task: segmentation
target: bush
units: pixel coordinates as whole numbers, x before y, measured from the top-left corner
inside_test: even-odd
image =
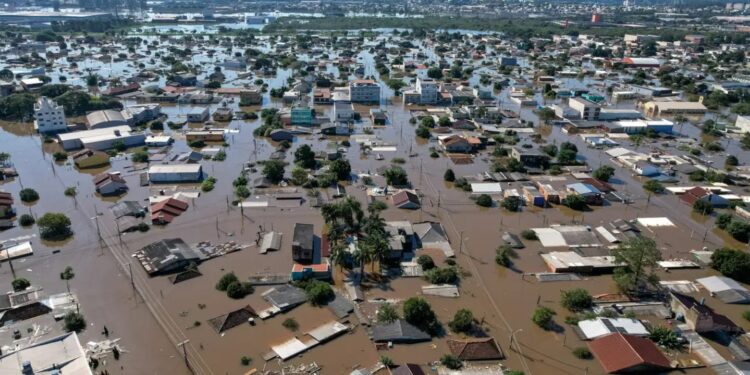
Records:
[[[201,190],[204,192],[208,192],[213,190],[214,189],[216,180],[212,177],[207,178],[209,179],[204,180],[201,184]]]
[[[456,270],[454,267],[450,267],[442,268],[436,267],[425,272],[425,277],[430,283],[435,284],[451,284],[455,283],[458,279],[458,275]]]
[[[189,146],[192,148],[201,148],[205,147],[206,143],[204,141],[200,140],[196,140],[189,143]]]
[[[716,220],[716,226],[721,229],[726,229],[729,224],[731,223],[734,218],[734,216],[730,213],[722,213],[720,214],[719,214]]]
[[[590,293],[586,289],[580,288],[573,288],[575,289],[565,290],[561,291],[561,305],[565,308],[571,311],[579,311],[587,309],[591,307],[593,299]]]
[[[589,349],[588,349],[584,347],[576,347],[572,352],[574,356],[580,359],[589,359],[593,358],[593,356]]]
[[[520,199],[512,197],[508,197],[502,200],[500,205],[504,208],[509,211],[514,212],[518,211],[520,207]]]
[[[453,319],[448,324],[448,325],[452,331],[457,332],[467,333],[472,329],[474,322],[474,318],[473,314],[470,310],[466,309],[459,309],[455,314]]]
[[[30,281],[24,278],[17,278],[12,281],[12,287],[14,291],[22,291],[26,289],[31,286],[31,285]]]
[[[423,271],[427,271],[436,267],[433,259],[428,255],[420,255],[417,259],[417,265],[418,263],[421,267]]]
[[[385,171],[384,175],[386,179],[388,185],[397,186],[403,186],[408,185],[409,181],[408,180],[408,176],[404,169],[398,166],[394,166]]]
[[[648,180],[643,184],[643,188],[648,191],[655,193],[660,193],[664,191],[664,186],[659,182],[655,180]]]
[[[72,233],[71,228],[70,230],[71,223],[70,219],[65,215],[61,213],[46,213],[37,221],[37,225],[40,231],[40,234],[43,239],[50,240],[61,240],[69,237]]]
[[[510,246],[506,245],[500,245],[496,250],[496,255],[495,260],[496,264],[501,265],[499,266],[507,267],[511,266],[513,262],[512,262],[511,258],[515,256],[515,252]]]
[[[447,169],[444,174],[444,181],[451,182],[455,181],[455,175],[452,169]]]
[[[250,294],[254,292],[253,286],[248,282],[244,282],[234,281],[227,286],[226,291],[227,296],[233,299],[241,299]]]
[[[311,303],[315,306],[321,306],[326,304],[334,298],[334,294],[333,290],[330,285],[326,282],[321,281],[317,280],[312,280],[305,285],[305,291]]]
[[[24,214],[19,217],[19,224],[24,227],[27,227],[32,225],[35,223],[35,219],[31,215],[27,214]]]
[[[713,205],[708,201],[701,199],[697,199],[694,203],[692,207],[694,212],[696,212],[705,216],[711,214],[713,211]]]
[[[59,162],[67,160],[68,156],[67,153],[58,151],[53,154],[53,157],[56,162]]]
[[[230,284],[237,282],[239,282],[239,280],[233,272],[229,272],[231,273],[224,274],[220,279],[215,286],[217,290],[223,291],[227,290]]]
[[[536,308],[532,316],[532,321],[538,326],[544,329],[549,329],[550,326],[553,320],[553,318],[556,314],[553,310],[545,306],[541,306]]]
[[[30,203],[39,200],[39,195],[34,189],[28,188],[23,188],[19,193],[20,198],[22,202]]]
[[[249,366],[252,361],[252,360],[250,357],[246,356],[242,356],[240,360],[242,366]]]
[[[493,200],[489,195],[485,194],[481,194],[476,200],[475,203],[480,206],[483,207],[491,207],[493,204]]]
[[[394,366],[394,362],[393,361],[391,358],[384,355],[380,357],[380,362],[384,367],[389,368],[393,367]]]
[[[678,349],[682,347],[682,343],[678,336],[672,329],[661,326],[651,328],[648,338],[653,341],[658,345],[668,349]]]
[[[715,250],[711,257],[711,263],[712,267],[725,276],[729,277],[742,282],[746,282],[750,281],[750,254],[744,251],[728,248],[721,248],[716,250]]]
[[[522,239],[523,238],[527,240],[537,240],[538,238],[536,234],[533,230],[529,229],[526,229],[521,232]]]
[[[377,320],[380,323],[390,323],[395,321],[399,319],[399,315],[397,311],[393,306],[393,305],[389,303],[384,303],[386,304],[381,305],[376,314]]]
[[[297,321],[293,318],[287,318],[282,322],[282,326],[288,329],[293,332],[298,330],[299,329],[299,325]]]
[[[65,314],[63,321],[64,321],[64,327],[67,332],[74,332],[78,333],[86,328],[86,322],[83,315],[72,311]]]
[[[145,163],[149,161],[149,156],[148,152],[143,150],[139,150],[139,151],[134,152],[131,157],[131,160],[135,163]]]
[[[614,167],[608,166],[603,166],[596,169],[593,173],[593,177],[599,180],[604,181],[609,181],[610,178],[614,175],[615,171]]]
[[[449,369],[454,370],[458,370],[462,368],[463,364],[461,360],[455,356],[446,354],[441,357],[440,362],[441,364]]]

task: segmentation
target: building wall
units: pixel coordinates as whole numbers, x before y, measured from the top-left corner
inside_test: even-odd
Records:
[[[375,103],[380,101],[380,86],[376,84],[374,85],[350,85],[350,101],[354,103]]]
[[[35,114],[34,129],[41,133],[48,132],[57,132],[67,130],[67,125],[64,113],[64,108],[51,100],[46,101],[43,97],[35,107]]]

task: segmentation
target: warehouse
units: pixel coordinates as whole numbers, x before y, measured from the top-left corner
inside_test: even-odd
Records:
[[[175,164],[173,165],[155,165],[150,167],[148,172],[149,180],[153,183],[182,182],[196,182],[202,180],[202,166],[199,164]]]
[[[80,149],[84,147],[93,150],[106,150],[112,148],[116,141],[120,141],[127,147],[139,146],[145,144],[145,134],[141,133],[132,133],[130,126],[118,126],[116,127],[88,130],[69,133],[62,133],[57,135],[58,140],[63,149],[68,150]]]
[[[120,111],[113,110],[105,110],[95,111],[87,114],[86,118],[89,125],[89,129],[96,129],[112,127],[116,127],[126,125],[130,125],[123,115]]]

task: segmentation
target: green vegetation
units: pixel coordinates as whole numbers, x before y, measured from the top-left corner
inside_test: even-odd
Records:
[[[458,279],[458,273],[454,267],[446,267],[444,268],[436,267],[425,271],[424,275],[426,280],[433,284],[451,284],[455,283]]]
[[[32,117],[34,112],[34,105],[36,101],[36,97],[32,94],[26,93],[21,93],[19,94],[13,94],[0,99],[0,119],[8,121],[26,120]]]
[[[390,357],[383,355],[381,355],[379,360],[382,365],[387,368],[391,368],[394,366],[394,362],[393,361]]]
[[[274,184],[278,184],[283,178],[285,165],[283,161],[277,160],[269,160],[264,163],[263,171],[262,172],[265,177]]]
[[[482,207],[492,207],[493,203],[493,199],[488,195],[486,194],[482,194],[477,197],[475,203],[478,205]]]
[[[282,322],[282,326],[293,332],[297,331],[299,328],[299,323],[293,318],[287,318]]]
[[[721,213],[716,220],[716,226],[725,231],[738,241],[746,243],[750,238],[750,223],[729,213]]]
[[[714,211],[713,206],[709,201],[701,199],[697,199],[694,203],[692,207],[693,211],[702,215],[709,215]]]
[[[204,192],[208,192],[213,190],[215,186],[216,180],[217,182],[216,178],[212,177],[207,177],[201,184],[201,190]]]
[[[568,194],[562,201],[561,203],[566,206],[573,210],[581,211],[585,210],[587,206],[586,201],[584,197],[578,194]]]
[[[403,307],[404,319],[411,324],[428,333],[435,334],[440,326],[436,316],[429,303],[421,297],[413,297],[406,300]]]
[[[499,265],[505,267],[510,267],[513,263],[512,258],[517,256],[515,251],[508,245],[501,245],[496,249],[496,253],[495,262]]]
[[[393,305],[389,303],[384,303],[386,304],[381,305],[377,312],[376,318],[379,323],[390,323],[399,319],[399,315],[397,310],[393,306]]]
[[[473,327],[474,323],[474,318],[473,313],[469,310],[464,308],[459,310],[455,313],[454,318],[447,324],[452,331],[460,333],[467,333],[471,331]]]
[[[533,230],[529,229],[526,229],[521,232],[522,239],[523,238],[527,240],[537,240],[538,238],[536,234]]]
[[[241,365],[244,366],[249,366],[253,359],[247,356],[242,356],[240,360]]]
[[[565,308],[571,311],[575,312],[587,309],[591,307],[593,299],[590,293],[586,289],[580,288],[573,288],[575,289],[565,290],[561,291],[561,305]]]
[[[19,217],[19,224],[24,227],[27,227],[32,225],[36,222],[35,221],[34,217],[28,214],[24,214]]]
[[[122,103],[115,99],[106,97],[94,97],[82,91],[69,91],[54,99],[57,103],[65,108],[65,116],[81,116],[92,111],[108,109],[115,109],[119,110],[123,108]]]
[[[24,278],[15,278],[11,283],[14,291],[22,291],[26,289],[31,286],[31,285],[30,281]]]
[[[40,198],[38,193],[33,189],[29,188],[24,188],[19,192],[19,196],[22,202],[30,203],[32,202],[36,202]]]
[[[741,282],[750,282],[750,254],[744,251],[728,248],[715,249],[711,257],[711,266],[723,275]]]
[[[593,358],[593,356],[589,349],[588,349],[584,347],[576,347],[578,348],[573,349],[572,353],[576,358],[583,359],[589,359]]]
[[[451,182],[455,181],[455,175],[452,169],[447,169],[444,174],[444,181]]]
[[[321,306],[326,304],[334,298],[334,294],[333,290],[329,284],[325,282],[317,280],[311,280],[305,283],[304,288],[311,303],[315,306]]]
[[[68,197],[73,197],[73,198],[77,195],[77,191],[76,187],[67,187],[64,191],[64,195]]]
[[[606,166],[604,166],[600,167],[593,172],[593,177],[599,180],[604,181],[609,181],[610,178],[614,175],[615,171],[613,167],[604,165]]]
[[[306,169],[310,169],[315,168],[316,164],[315,155],[310,146],[306,144],[304,144],[297,149],[294,153],[294,161],[301,167]]]
[[[73,268],[70,266],[66,266],[64,270],[60,273],[60,279],[65,281],[68,293],[70,293],[69,281],[73,279],[75,275]]]
[[[141,150],[134,152],[131,156],[131,160],[135,163],[147,163],[149,160],[149,155],[147,151],[143,150]]]
[[[549,329],[553,321],[554,316],[556,315],[555,311],[545,306],[541,306],[536,308],[532,316],[532,320],[535,324],[541,328],[545,329]]]
[[[86,328],[86,322],[83,316],[79,313],[71,311],[66,314],[63,319],[64,327],[67,332],[74,332],[79,333]]]
[[[500,205],[504,208],[509,211],[514,212],[518,211],[521,205],[521,203],[520,199],[512,197],[508,197],[502,200]]]
[[[457,370],[462,369],[463,365],[462,361],[458,358],[452,355],[448,354],[441,356],[440,362],[442,365],[449,369],[453,370]]]
[[[661,253],[653,239],[643,236],[639,236],[620,244],[613,252],[616,263],[622,265],[615,270],[613,278],[617,286],[620,291],[629,295],[637,295],[653,287],[657,284],[659,279],[654,271],[657,265],[657,262],[661,260]]]
[[[434,262],[432,258],[428,255],[420,255],[417,259],[417,264],[420,265],[423,271],[427,271],[432,269],[436,267]]]
[[[329,170],[332,175],[335,176],[336,180],[341,181],[349,180],[351,173],[351,168],[350,164],[348,160],[342,159],[338,159],[329,163]]]
[[[397,166],[393,166],[385,171],[384,175],[386,179],[388,185],[397,186],[405,186],[409,184],[407,172],[402,168]]]
[[[655,180],[648,180],[643,184],[643,188],[647,191],[649,191],[653,193],[660,193],[664,191],[665,189],[663,185],[659,182]]]
[[[70,237],[73,233],[70,227],[71,223],[70,219],[63,213],[45,213],[37,222],[41,237],[46,240],[62,240]]]
[[[677,334],[671,329],[667,327],[662,326],[658,326],[650,329],[648,338],[653,341],[658,345],[665,348],[672,350],[680,349],[683,345]]]
[[[57,162],[59,162],[66,161],[68,157],[67,153],[58,151],[53,154],[53,159]]]

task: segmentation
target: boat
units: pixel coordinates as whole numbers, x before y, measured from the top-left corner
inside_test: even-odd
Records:
[[[376,160],[383,160],[384,158],[385,157],[381,154],[377,154],[376,156]]]

